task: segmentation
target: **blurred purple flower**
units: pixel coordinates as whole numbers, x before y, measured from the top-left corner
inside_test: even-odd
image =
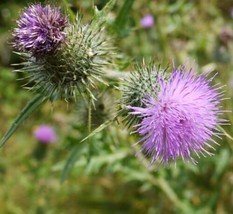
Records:
[[[143,17],[142,18],[140,22],[142,27],[145,28],[149,28],[153,26],[154,24],[154,17],[151,15],[147,15]]]
[[[62,14],[60,9],[54,6],[46,5],[44,8],[41,4],[37,4],[29,7],[30,8],[25,9],[20,18],[17,22],[18,27],[14,29],[13,36],[14,36],[13,47],[19,51],[28,52],[35,56],[42,56],[50,53],[56,50],[59,45],[64,42],[65,38],[65,34],[64,29],[68,24],[66,17]]]
[[[214,136],[219,137],[217,125],[224,120],[218,117],[222,112],[220,109],[220,103],[222,99],[222,95],[217,88],[210,86],[212,79],[208,80],[206,75],[196,76],[191,70],[186,73],[185,68],[177,68],[179,69],[174,69],[170,77],[167,81],[163,78],[159,78],[159,86],[157,90],[155,87],[155,96],[147,96],[144,100],[145,107],[142,108],[138,107],[130,106],[131,114],[139,116],[142,120],[137,126],[136,132],[143,138],[136,144],[142,144],[142,149],[137,153],[143,153],[151,157],[151,165],[157,160],[161,163],[167,164],[170,160],[175,161],[179,156],[183,159],[190,159],[195,165],[196,161],[191,154],[193,152],[200,158],[199,154],[206,155],[213,155],[203,147],[207,146],[214,149],[211,145],[211,143],[218,144],[212,137]]]
[[[230,15],[232,19],[233,17],[233,6],[230,10]]]
[[[55,131],[51,126],[46,125],[42,125],[40,126],[35,130],[34,135],[34,136],[39,142],[47,144],[48,143],[53,143],[55,142],[57,137]]]

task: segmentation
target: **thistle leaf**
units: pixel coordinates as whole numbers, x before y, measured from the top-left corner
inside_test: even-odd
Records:
[[[101,11],[97,9],[99,8],[95,7],[94,14],[94,20],[96,20],[100,23],[102,23],[106,21],[107,17],[107,16],[113,8],[116,2],[116,0],[110,0],[104,7]]]
[[[73,21],[74,23],[75,19],[75,14],[74,13],[69,6],[69,4],[66,0],[62,0],[62,3],[70,17],[71,21]]]
[[[108,120],[102,124],[94,130],[87,136],[81,141],[81,143],[93,136],[98,133],[104,129],[113,122],[116,118],[112,118],[114,119]]]
[[[46,99],[47,98],[43,98],[45,97],[41,95],[37,95],[29,102],[19,114],[11,126],[5,134],[0,141],[0,146],[1,148],[14,133],[19,126],[42,104]]]
[[[228,138],[233,141],[233,136],[232,136],[228,133],[219,125],[217,126],[219,130],[220,129],[224,135]]]
[[[119,33],[122,33],[124,29],[126,22],[126,21],[128,18],[134,2],[134,0],[125,0],[125,1],[114,23],[115,30]]]
[[[60,182],[63,183],[65,181],[73,167],[76,161],[78,156],[79,156],[83,153],[83,149],[85,145],[79,143],[75,145],[72,149],[68,158],[66,162],[63,170],[61,175]]]

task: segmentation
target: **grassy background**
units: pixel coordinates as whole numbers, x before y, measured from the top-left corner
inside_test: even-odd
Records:
[[[46,103],[26,121],[4,147],[0,151],[0,213],[7,214],[35,213],[40,214],[66,213],[70,214],[83,213],[146,213],[150,214],[159,213],[216,213],[223,214],[232,212],[233,208],[233,160],[232,153],[233,143],[229,138],[223,137],[214,157],[200,158],[198,166],[178,161],[176,168],[172,165],[155,171],[153,167],[148,169],[143,162],[134,156],[134,148],[130,146],[137,141],[137,136],[130,136],[128,131],[118,124],[114,124],[84,143],[80,144],[80,140],[87,134],[85,121],[79,111],[80,107],[72,104],[67,107],[66,102],[57,102],[54,104]],[[219,73],[215,81],[225,85],[226,97],[233,98],[233,35],[231,10],[233,6],[232,0],[218,0],[201,1],[181,0],[173,1],[119,0],[109,17],[108,28],[114,37],[113,42],[121,54],[117,63],[117,70],[132,70],[133,61],[147,60],[153,57],[157,63],[166,66],[174,61],[176,65],[197,63],[199,72],[211,70]],[[0,8],[0,137],[5,132],[21,109],[34,95],[21,88],[22,81],[15,81],[23,76],[12,72],[14,68],[10,65],[21,61],[12,52],[10,44],[12,29],[21,9],[33,1],[1,1]],[[33,138],[33,132],[38,125],[47,123],[53,126],[56,130],[58,137],[56,144],[48,145],[48,152],[46,157],[41,161],[36,160],[33,154],[39,143]],[[73,11],[78,11],[83,14],[83,20],[91,20],[93,1],[89,0],[69,0],[57,3],[63,7],[67,2]],[[145,29],[140,26],[140,19],[147,14],[154,15],[155,23],[151,28]],[[63,172],[68,157],[72,157],[71,163],[73,170]],[[224,109],[232,110],[232,98],[223,102]],[[95,4],[100,9],[106,4],[107,0],[95,0]],[[233,129],[229,125],[225,130],[233,136]],[[225,117],[233,122],[232,113],[226,113]],[[59,180],[62,175],[67,178],[62,184]]]

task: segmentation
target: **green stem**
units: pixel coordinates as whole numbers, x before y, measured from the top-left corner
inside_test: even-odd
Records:
[[[92,116],[92,111],[91,113],[92,107],[92,101],[90,97],[88,104],[88,134],[89,136],[91,132],[91,128]]]
[[[156,186],[160,188],[166,195],[175,206],[181,210],[182,210],[183,213],[194,213],[193,211],[188,205],[181,201],[165,179],[161,178],[156,179],[152,178],[151,179],[150,178],[151,182],[152,183]]]

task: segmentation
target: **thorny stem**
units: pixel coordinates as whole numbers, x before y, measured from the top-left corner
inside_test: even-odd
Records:
[[[87,120],[88,118],[87,124],[88,122],[87,126],[88,125],[87,129],[88,133],[88,137],[91,133],[91,129],[92,115],[91,109],[92,107],[92,99],[93,98],[89,97],[88,104],[88,113],[87,118],[88,116]],[[91,143],[91,142],[90,138],[86,139],[88,140],[87,142],[89,145],[89,150],[87,159],[88,163],[91,159],[92,154],[93,150],[93,147],[92,149],[93,145]]]
[[[88,104],[88,136],[91,132],[91,128],[92,114],[91,110],[92,106],[92,102],[90,97]],[[89,143],[90,141],[89,140],[91,139],[88,139]]]

